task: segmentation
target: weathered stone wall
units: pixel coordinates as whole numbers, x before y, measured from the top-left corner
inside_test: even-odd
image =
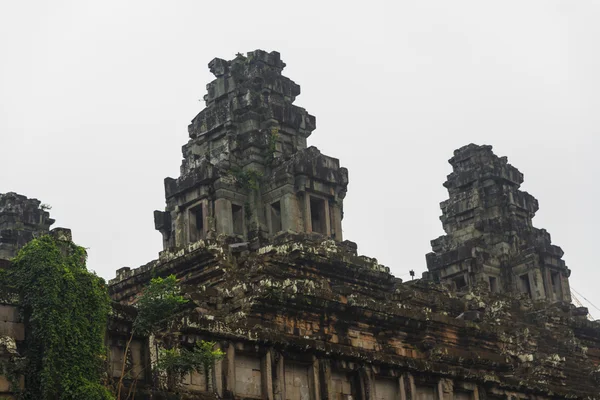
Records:
[[[111,282],[111,296],[124,304],[134,301],[133,295],[149,276],[150,272],[161,274],[175,273],[181,280],[182,288],[192,302],[177,328],[185,344],[204,339],[216,340],[228,356],[214,372],[222,381],[212,390],[234,398],[303,399],[316,400],[334,398],[372,399],[489,398],[535,398],[598,397],[598,366],[600,362],[600,324],[586,320],[585,312],[565,303],[535,302],[527,297],[492,293],[486,288],[475,287],[459,294],[443,286],[421,280],[403,283],[373,259],[357,256],[353,244],[323,241],[316,236],[296,235],[253,252],[234,246],[216,244],[184,250],[175,256],[166,253],[149,269],[132,271]]]
[[[41,202],[13,192],[0,193],[0,268],[9,268],[11,259],[15,257],[20,249],[35,238],[49,233],[49,227],[55,222],[50,217],[46,207],[42,206]],[[25,339],[25,329],[17,307],[11,303],[2,303],[0,307],[0,362],[6,363],[13,357],[18,356],[17,344]],[[4,376],[0,376],[0,397],[12,399],[13,388],[9,379]],[[22,386],[24,381],[16,382]]]
[[[570,272],[562,258],[563,252],[561,248],[552,244],[547,231],[533,227],[532,219],[538,209],[538,202],[533,196],[519,189],[523,181],[523,174],[507,162],[506,157],[498,157],[492,151],[492,147],[470,144],[457,150],[449,161],[453,169],[444,185],[448,190],[450,198],[440,204],[442,211],[441,220],[446,234],[432,241],[432,251],[426,258],[429,271],[424,274],[424,278],[453,285],[456,290],[481,283],[493,292],[525,293],[534,300],[544,299],[570,302],[570,291],[568,283]]]
[[[19,249],[34,238],[49,233],[49,227],[55,222],[49,217],[49,213],[45,209],[41,207],[41,202],[36,199],[30,199],[24,196],[11,192],[4,194],[0,193],[0,261],[7,261],[16,256]]]
[[[206,108],[197,115],[189,126],[189,142],[183,146],[183,160],[178,179],[166,178],[165,183],[166,210],[155,212],[155,226],[163,235],[164,249],[180,248],[203,239],[214,239],[221,235],[228,235],[231,241],[250,242],[254,248],[264,245],[283,232],[316,232],[338,241],[342,240],[342,205],[348,183],[348,171],[341,167],[338,160],[321,154],[315,147],[307,147],[306,141],[316,126],[315,117],[293,103],[301,88],[281,73],[286,64],[281,61],[279,53],[257,50],[244,56],[240,54],[233,60],[214,59],[208,66],[216,79],[207,86]]]
[[[348,184],[348,171],[335,159],[324,155],[305,141],[316,127],[315,118],[293,103],[301,88],[281,73],[285,65],[277,54],[258,50],[230,61],[215,59],[208,65],[216,78],[208,87],[205,109],[192,120],[179,177],[165,179],[166,209],[155,213],[155,227],[163,234],[164,248],[157,259],[137,269],[121,268],[108,287],[114,303],[107,330],[107,377],[117,380],[123,375],[128,398],[143,399],[388,400],[600,399],[600,323],[586,320],[587,310],[570,305],[567,269],[559,247],[552,245],[548,232],[533,227],[531,221],[538,207],[536,199],[519,189],[524,177],[517,169],[492,153],[490,146],[468,145],[458,150],[450,161],[453,170],[445,184],[451,197],[441,204],[446,235],[432,241],[433,252],[427,255],[428,272],[423,279],[404,283],[371,257],[358,256],[356,244],[343,240],[341,233],[342,203]],[[175,275],[188,302],[169,332],[150,337],[134,336],[127,351],[138,295],[153,277]],[[177,393],[165,393],[152,372],[168,339],[188,347],[201,340],[212,340],[225,354],[207,376],[196,372],[185,377]],[[0,247],[8,257],[31,238],[46,232],[53,222],[37,201],[10,193],[0,196]],[[17,343],[25,334],[13,307],[0,305],[0,360],[16,355]],[[0,392],[9,390],[6,382],[0,379]]]

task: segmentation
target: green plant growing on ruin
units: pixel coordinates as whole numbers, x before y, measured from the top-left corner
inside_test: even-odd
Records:
[[[250,202],[246,201],[244,204],[244,214],[247,220],[248,220],[251,218],[252,214],[252,208]]]
[[[11,267],[0,277],[4,294],[16,299],[25,325],[25,342],[23,348],[22,366],[14,374],[24,376],[25,388],[18,396],[24,400],[106,400],[115,398],[102,383],[106,351],[104,340],[110,303],[105,281],[86,269],[87,252],[68,240],[60,240],[51,236],[44,236],[30,242],[18,254]]]
[[[233,167],[228,171],[230,175],[232,175],[239,186],[247,190],[258,190],[261,179],[262,181],[263,174],[259,171],[253,169],[245,170],[238,167]]]
[[[133,330],[140,335],[147,335],[167,327],[173,316],[187,301],[182,295],[175,275],[170,275],[165,278],[158,277],[151,279],[150,283],[145,288],[141,295],[136,302],[137,314],[133,324]]]
[[[169,331],[172,323],[175,319],[177,314],[188,301],[181,295],[181,291],[175,274],[164,278],[159,277],[151,279],[150,283],[144,288],[135,305],[137,313],[132,325],[132,331],[125,349],[125,355],[128,353],[134,335],[143,336],[156,335],[163,331]],[[209,373],[215,361],[223,357],[223,353],[219,350],[213,350],[214,343],[201,341],[191,350],[180,348],[176,344],[170,349],[161,349],[155,370],[158,374],[166,372],[169,389],[175,389],[181,382],[184,376],[192,371],[205,372],[209,383]],[[117,399],[120,398],[123,387],[123,380],[126,375],[125,370],[126,363],[123,364],[117,390]]]
[[[126,344],[124,354],[127,355],[134,335],[145,336],[157,333],[160,330],[168,328],[169,323],[173,321],[175,315],[187,301],[181,294],[177,280],[174,275],[170,275],[165,278],[158,277],[151,279],[150,283],[145,287],[141,295],[137,300],[136,305],[137,313],[132,325],[132,330],[129,338]],[[122,388],[123,390],[123,380],[126,376],[125,371],[126,363],[123,362],[121,373],[117,386],[117,399],[120,399]]]
[[[175,389],[181,382],[186,375],[194,371],[205,374],[207,385],[208,387],[210,383],[210,374],[215,362],[223,358],[225,354],[220,349],[214,350],[215,342],[205,341],[201,341],[196,343],[195,347],[191,350],[183,348],[163,349],[159,360],[156,367],[157,371],[165,371],[170,378],[169,389]]]
[[[272,165],[273,161],[275,160],[275,156],[277,144],[279,137],[279,131],[277,127],[273,127],[268,138],[267,142],[267,146],[266,150],[265,159],[267,165]]]

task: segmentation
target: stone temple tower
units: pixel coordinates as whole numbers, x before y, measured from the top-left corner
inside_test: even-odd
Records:
[[[258,50],[244,55],[238,54],[233,60],[213,59],[208,66],[217,79],[207,85],[206,106],[193,120],[188,129],[190,140],[183,147],[183,161],[178,179],[165,178],[166,209],[155,213],[155,227],[163,234],[164,249],[179,248],[200,240],[226,237],[232,241],[249,242],[252,247],[271,242],[281,232],[303,232],[319,234],[337,241],[342,241],[342,203],[348,185],[348,174],[346,168],[340,168],[338,160],[321,154],[316,147],[307,147],[307,139],[315,128],[315,117],[293,103],[301,88],[281,73],[285,65],[281,60],[279,53]]]
[[[51,219],[48,212],[41,207],[41,202],[36,199],[31,199],[13,192],[9,192],[4,194],[0,194],[0,266],[6,265],[8,261],[17,255],[18,250],[34,238],[49,233],[49,228],[55,221]]]
[[[492,151],[492,147],[470,144],[455,151],[449,162],[454,169],[443,185],[448,189],[449,199],[441,203],[442,214],[441,219],[446,234],[432,241],[432,252],[426,255],[428,272],[424,273],[424,278],[450,283],[457,289],[478,283],[488,284],[490,291],[524,293],[535,300],[542,299],[571,302],[568,279],[570,272],[562,259],[563,253],[560,247],[551,244],[550,234],[544,230],[533,227],[532,220],[538,208],[538,201],[531,195],[518,189],[523,181],[523,174],[507,162],[506,157],[498,157]]]

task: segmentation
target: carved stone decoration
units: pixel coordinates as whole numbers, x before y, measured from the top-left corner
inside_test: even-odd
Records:
[[[339,167],[339,160],[321,154],[315,147],[307,147],[307,139],[316,127],[315,118],[293,102],[300,93],[300,86],[281,74],[285,64],[281,61],[279,53],[256,50],[244,56],[239,54],[231,61],[213,59],[208,66],[217,79],[207,85],[208,94],[204,98],[206,106],[192,121],[188,128],[190,140],[183,148],[183,160],[180,170],[180,178],[165,178],[166,210],[155,212],[155,226],[163,235],[164,249],[180,248],[201,240],[226,236],[232,241],[250,242],[254,247],[271,242],[282,232],[314,232],[341,242],[342,203],[348,183],[347,169]]]
[[[507,157],[499,157],[494,154],[491,146],[470,144],[455,151],[449,162],[454,169],[443,185],[448,189],[449,199],[440,204],[442,211],[441,219],[446,235],[431,241],[433,252],[426,255],[428,271],[423,278],[446,283],[457,290],[480,284],[493,292],[521,293],[534,300],[544,299],[571,302],[568,279],[570,272],[562,259],[563,253],[561,248],[552,244],[549,233],[533,226],[532,219],[538,209],[538,201],[528,193],[520,190],[520,186],[523,182],[523,174],[507,162]]]

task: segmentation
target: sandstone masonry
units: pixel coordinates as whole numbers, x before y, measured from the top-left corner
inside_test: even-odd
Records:
[[[551,244],[549,233],[531,224],[539,203],[532,196],[519,190],[524,176],[504,159],[493,154],[491,146],[469,145],[457,150],[449,163],[454,167],[445,184],[450,198],[441,204],[445,235],[432,241],[432,252],[426,256],[428,271],[418,280],[403,282],[375,259],[359,255],[356,244],[342,238],[343,200],[347,192],[348,170],[306,143],[315,126],[315,118],[293,103],[301,88],[281,73],[285,65],[277,52],[256,51],[227,60],[215,59],[208,64],[216,79],[207,86],[206,107],[192,120],[179,177],[165,179],[166,209],[154,212],[155,225],[164,238],[159,258],[139,268],[120,268],[108,287],[114,303],[107,334],[109,375],[118,380],[125,362],[127,388],[135,388],[135,399],[390,400],[600,399],[600,322],[587,320],[587,309],[570,304],[569,274],[560,248]],[[189,304],[166,335],[135,337],[126,354],[137,297],[153,277],[175,275]],[[165,392],[151,371],[168,339],[190,347],[199,340],[212,340],[227,356],[215,364],[209,377],[196,373],[186,376],[179,392]],[[10,254],[32,237],[46,232],[53,221],[37,204],[6,207],[9,225],[22,227],[18,234],[8,233]],[[20,338],[6,333],[5,354],[15,351]],[[0,222],[5,202],[0,195]]]

